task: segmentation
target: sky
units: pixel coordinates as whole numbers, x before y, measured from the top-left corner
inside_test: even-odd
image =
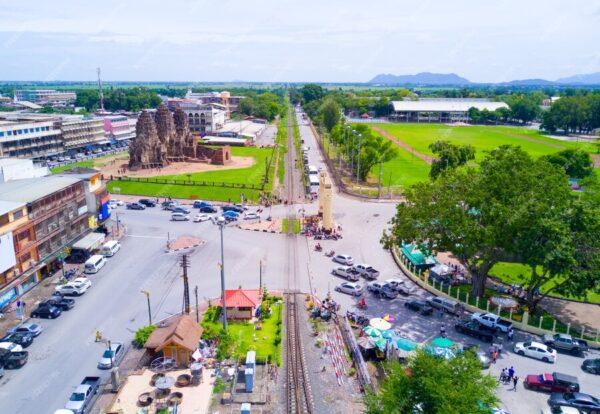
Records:
[[[307,0],[292,2],[284,0],[143,0],[30,0],[26,1],[0,0],[0,80],[44,80],[95,81],[97,67],[101,67],[104,81],[159,81],[214,82],[248,81],[271,82],[366,82],[379,73],[410,74],[421,72],[456,73],[474,82],[499,82],[517,79],[542,78],[551,80],[576,74],[600,72],[600,0],[473,0],[365,1]]]

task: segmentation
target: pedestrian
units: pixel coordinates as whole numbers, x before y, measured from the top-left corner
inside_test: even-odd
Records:
[[[95,338],[95,342],[100,342],[102,340],[102,336],[100,331],[98,329],[96,332]]]
[[[493,351],[495,352],[492,352],[491,359],[492,357],[492,363],[496,364],[498,355],[497,351]]]
[[[513,386],[512,391],[513,389],[516,393],[516,389],[519,378],[518,376],[514,376],[513,379]]]
[[[440,336],[443,338],[447,337],[446,336],[446,331],[445,324],[442,324],[440,330]]]
[[[509,381],[513,379],[515,372],[514,368],[512,367],[514,366],[511,366],[508,371],[508,375]]]
[[[512,328],[510,328],[507,334],[508,339],[511,343],[513,340],[514,332]]]

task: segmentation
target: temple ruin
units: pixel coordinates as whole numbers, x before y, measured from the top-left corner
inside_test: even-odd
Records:
[[[136,136],[130,144],[130,153],[129,168],[133,170],[148,168],[154,168],[163,167],[172,162],[181,162],[188,161],[205,162],[219,165],[223,165],[231,160],[231,151],[229,146],[214,148],[208,147],[197,143],[189,128],[188,119],[184,111],[178,108],[173,115],[164,104],[161,104],[155,114],[154,119],[148,111],[142,111],[136,126]]]

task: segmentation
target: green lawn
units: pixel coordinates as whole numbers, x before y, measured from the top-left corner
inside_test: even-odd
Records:
[[[272,311],[271,316],[261,322],[262,329],[256,331],[253,324],[241,322],[228,322],[228,329],[234,344],[233,349],[233,357],[245,359],[246,352],[250,350],[255,350],[257,362],[275,361],[279,366],[281,363],[281,357],[282,347],[281,343],[282,333],[282,319],[283,305],[280,303],[275,303],[271,305]],[[214,307],[208,309],[205,314],[201,323],[203,327],[204,331],[203,337],[214,337],[222,331],[222,326],[220,320],[220,308]]]
[[[224,201],[239,201],[242,192],[246,200],[258,201],[259,191],[250,189],[230,188],[215,186],[190,186],[120,181],[113,181],[108,184],[108,190],[114,193],[179,198],[193,198]],[[235,183],[261,185],[264,175],[267,161],[271,156],[273,149],[267,149],[248,147],[232,147],[232,156],[254,157],[255,162],[251,167],[237,169],[219,170],[179,175],[168,175],[157,177],[163,179],[205,181],[219,183]],[[269,175],[270,179],[264,191],[270,191],[272,187],[273,171],[273,166],[271,166]]]
[[[506,144],[520,146],[534,157],[550,154],[568,148],[579,148],[595,154],[596,150],[595,144],[561,141],[545,137],[537,131],[526,128],[499,126],[476,126],[452,127],[442,124],[377,124],[377,126],[387,131],[416,150],[427,155],[433,155],[428,145],[439,140],[446,140],[460,144],[470,144],[476,148],[476,162],[485,157],[485,152]],[[532,139],[541,142],[532,142],[527,139]]]
[[[383,164],[382,173],[382,186],[384,187],[389,185],[407,187],[421,181],[427,181],[430,167],[425,161],[417,157],[407,150],[397,145],[398,156],[392,160]],[[378,182],[379,166],[377,165],[372,168],[371,175]]]

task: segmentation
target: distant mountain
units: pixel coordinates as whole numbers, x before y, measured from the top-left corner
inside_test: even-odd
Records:
[[[404,75],[380,74],[371,79],[368,83],[374,84],[395,85],[413,85],[417,84],[424,85],[466,85],[470,84],[470,81],[453,73],[447,74],[442,74],[426,72],[422,72],[415,75]]]
[[[555,83],[564,84],[577,84],[596,85],[600,85],[600,71],[595,73],[587,74],[580,74],[568,77],[558,79]]]
[[[554,82],[543,79],[525,79],[523,80],[515,80],[504,83],[502,83],[508,85],[523,86],[537,86],[552,85],[555,83]]]

